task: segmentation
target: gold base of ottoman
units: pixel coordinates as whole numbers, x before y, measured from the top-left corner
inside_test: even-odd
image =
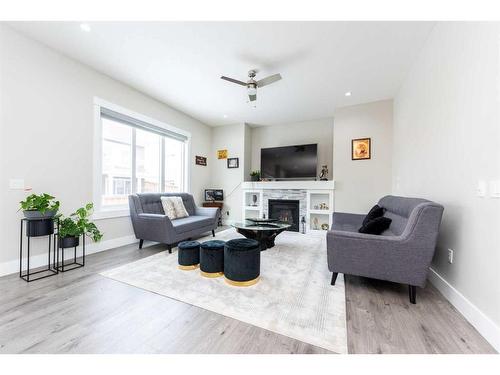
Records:
[[[223,276],[225,274],[222,272],[215,272],[211,273],[202,271],[200,271],[200,274],[204,277],[211,278],[215,278]]]
[[[225,278],[225,281],[229,284],[235,286],[241,287],[245,287],[250,286],[255,284],[259,281],[260,277],[255,278],[255,279],[247,281],[234,281],[227,278]]]
[[[181,270],[194,270],[198,268],[199,268],[199,264],[195,264],[197,265],[192,265],[186,266],[182,265],[178,265],[178,268]]]

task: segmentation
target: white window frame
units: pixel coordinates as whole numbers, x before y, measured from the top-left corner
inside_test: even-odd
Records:
[[[94,120],[93,165],[93,191],[94,213],[93,218],[97,220],[116,217],[122,217],[129,216],[130,214],[128,205],[121,206],[105,207],[102,206],[102,131],[101,108],[104,108],[152,125],[170,132],[176,133],[187,138],[184,149],[184,188],[186,192],[190,193],[191,189],[190,172],[190,159],[191,133],[136,112],[130,110],[97,97],[94,97]],[[135,150],[132,150],[132,164],[135,168]],[[160,171],[163,176],[164,171]],[[135,183],[132,178],[133,186]]]

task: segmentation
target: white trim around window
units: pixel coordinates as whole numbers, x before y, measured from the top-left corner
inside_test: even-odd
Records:
[[[191,133],[162,122],[139,113],[134,112],[125,108],[96,97],[94,99],[94,126],[93,159],[93,200],[95,209],[93,218],[97,220],[100,219],[122,217],[129,216],[129,210],[128,205],[108,207],[102,207],[102,122],[101,115],[103,108],[117,113],[138,121],[166,131],[167,132],[174,133],[186,139],[184,145],[184,188],[186,192],[190,192],[190,153]],[[134,159],[132,164],[135,166]],[[135,155],[135,149],[132,154]]]

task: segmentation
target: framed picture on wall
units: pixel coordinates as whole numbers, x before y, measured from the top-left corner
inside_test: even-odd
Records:
[[[353,139],[352,141],[351,150],[352,156],[352,160],[366,160],[371,158],[371,138],[360,138],[358,139]]]
[[[239,158],[228,158],[227,161],[227,168],[239,168]]]
[[[202,156],[195,156],[195,161],[196,165],[207,166],[207,158]]]
[[[227,149],[223,149],[225,150],[218,150],[217,153],[217,158],[220,159],[227,159],[227,155],[228,153]]]

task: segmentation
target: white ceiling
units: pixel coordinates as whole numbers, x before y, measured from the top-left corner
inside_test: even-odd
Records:
[[[390,98],[394,96],[433,26],[433,22],[91,22],[91,32],[81,31],[79,22],[12,22],[11,27],[57,50],[184,112],[212,126],[240,122],[245,122],[257,125],[268,125],[322,118],[333,116],[336,107]],[[257,108],[251,108],[247,101],[245,88],[219,79],[223,75],[246,81],[247,71],[252,68],[258,69],[257,79],[279,72],[284,79],[258,90]],[[352,91],[352,97],[344,97],[347,91]]]

